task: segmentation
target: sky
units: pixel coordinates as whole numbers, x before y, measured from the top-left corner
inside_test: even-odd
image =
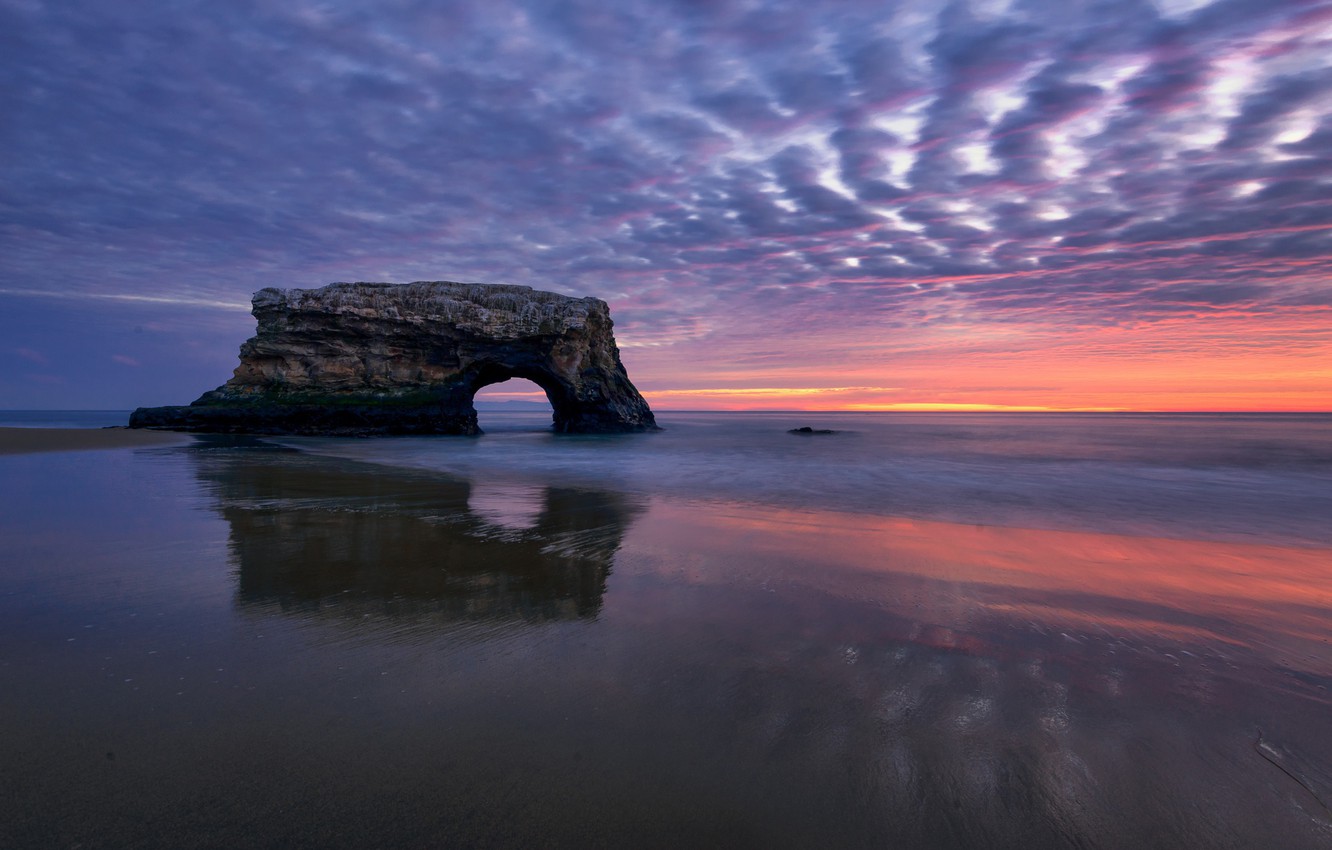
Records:
[[[799,0],[667,0],[279,2],[196,0],[0,0],[0,408],[118,408],[187,402],[227,380],[253,324],[248,298],[261,287],[315,287],[336,281],[446,280],[518,284],[608,301],[628,374],[657,409],[979,409],[1332,410],[1332,2],[1289,0]]]

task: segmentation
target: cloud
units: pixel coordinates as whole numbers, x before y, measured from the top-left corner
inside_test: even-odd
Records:
[[[931,327],[1092,326],[1173,321],[1181,310],[1241,312],[1254,318],[1326,307],[1332,261],[1332,110],[1326,3],[1216,1],[1165,18],[1153,3],[1015,0],[999,15],[985,2],[695,3],[420,3],[224,4],[152,0],[129,7],[73,0],[59,4],[0,3],[7,60],[1,68],[0,167],[0,298],[187,309],[246,310],[250,292],[267,285],[315,286],[336,280],[484,279],[608,297],[629,347],[647,354],[706,338],[737,359],[762,331],[810,341],[893,328],[906,335]]]

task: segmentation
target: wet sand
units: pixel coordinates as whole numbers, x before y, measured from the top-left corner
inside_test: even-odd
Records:
[[[71,428],[26,428],[0,427],[0,455],[23,454],[42,452],[59,452],[141,447],[186,442],[190,439],[184,434],[123,428],[91,429]]]
[[[1325,734],[1332,684],[1332,579],[1327,548],[1004,528],[655,496],[504,479],[467,479],[326,458],[252,440],[216,438],[165,451],[109,452],[92,465],[70,455],[14,456],[0,463],[16,503],[0,520],[11,553],[0,568],[0,764],[0,846],[217,847],[509,846],[1058,848],[1325,847],[1332,834],[1332,743]]]

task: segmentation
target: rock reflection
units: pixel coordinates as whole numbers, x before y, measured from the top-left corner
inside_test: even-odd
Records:
[[[339,618],[386,616],[396,621],[419,619],[551,621],[596,617],[600,610],[606,582],[622,538],[642,506],[622,494],[584,489],[548,488],[519,492],[531,502],[510,506],[532,519],[525,524],[501,523],[471,507],[471,486],[465,481],[232,442],[204,444],[194,454],[197,475],[215,499],[215,508],[230,525],[230,551],[238,576],[238,602],[243,606],[278,606],[284,611]]]

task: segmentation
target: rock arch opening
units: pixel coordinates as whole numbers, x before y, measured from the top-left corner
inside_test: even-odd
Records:
[[[472,403],[477,413],[478,427],[483,433],[500,430],[530,431],[551,429],[554,421],[554,406],[544,388],[529,379],[514,377],[479,386],[473,396]]]

